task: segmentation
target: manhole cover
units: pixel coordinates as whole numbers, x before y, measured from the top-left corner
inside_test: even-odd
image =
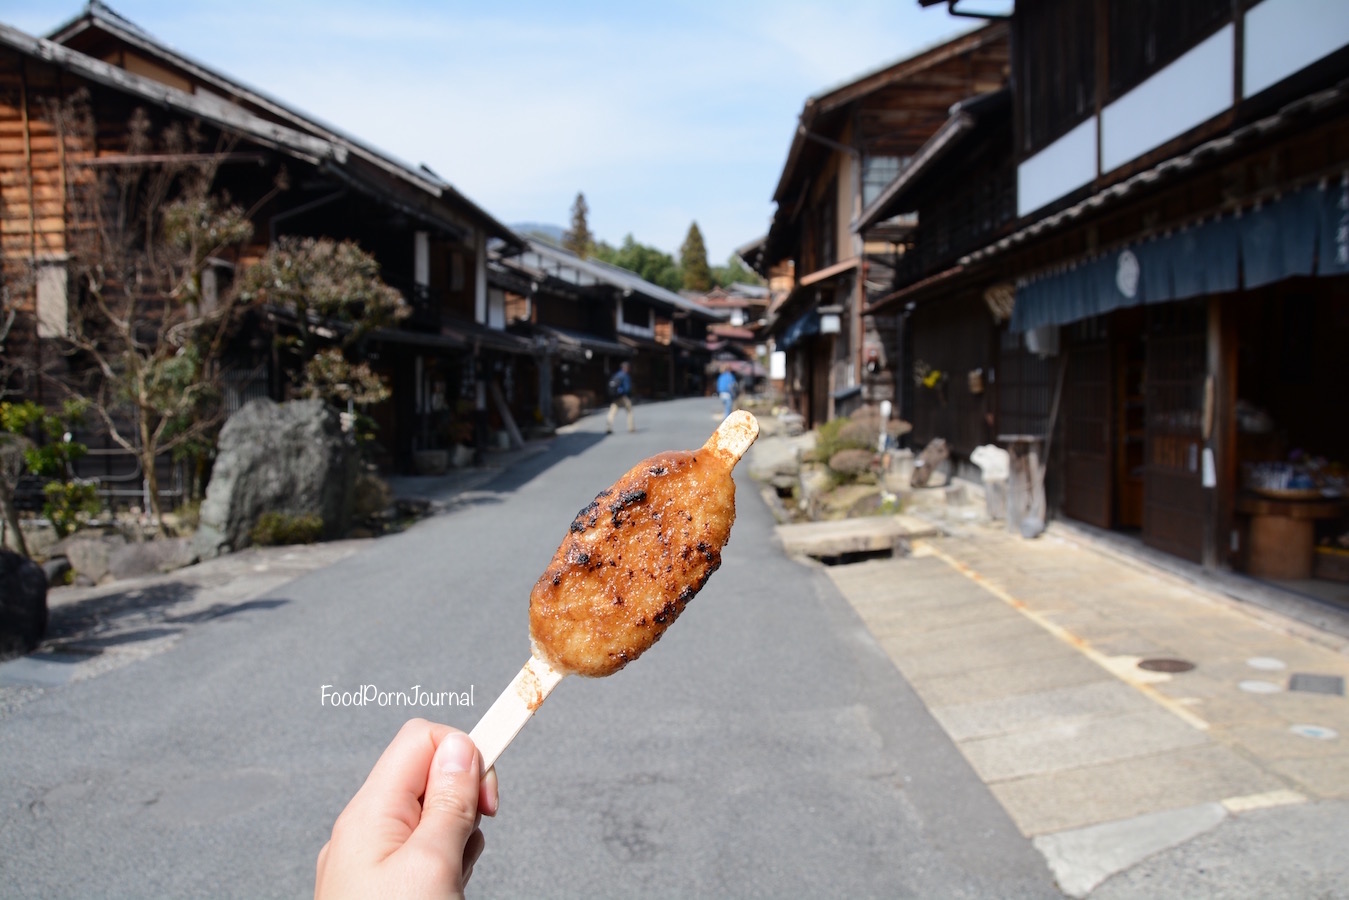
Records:
[[[1178,673],[1190,671],[1196,667],[1193,663],[1178,659],[1157,658],[1142,660],[1137,664],[1138,668],[1148,671],[1168,673]]]
[[[1300,673],[1296,673],[1291,676],[1288,690],[1343,696],[1345,687],[1343,676]]]
[[[1321,726],[1305,724],[1298,724],[1290,727],[1290,731],[1300,736],[1313,739],[1322,740],[1332,740],[1338,738],[1338,733],[1333,729]]]
[[[1283,661],[1270,657],[1254,657],[1247,660],[1247,665],[1252,668],[1268,671],[1276,671],[1285,669],[1286,665]]]
[[[1260,680],[1247,680],[1239,683],[1238,687],[1245,692],[1256,694],[1274,694],[1282,691],[1282,687],[1276,683]]]

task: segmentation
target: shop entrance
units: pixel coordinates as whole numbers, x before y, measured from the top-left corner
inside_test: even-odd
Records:
[[[1235,503],[1237,527],[1235,565],[1249,574],[1342,605],[1349,605],[1349,403],[1345,399],[1349,368],[1349,278],[1291,279],[1232,298],[1223,311],[1234,319],[1237,342],[1237,400],[1234,425],[1239,487]]]
[[[1148,545],[1193,562],[1201,562],[1203,553],[1205,506],[1201,481],[1205,376],[1207,367],[1206,331],[1208,310],[1203,302],[1181,302],[1147,308],[1147,343],[1143,371],[1144,451],[1142,536]]]
[[[1204,505],[1200,485],[1200,425],[1206,356],[1205,337],[1206,313],[1203,303],[1176,303],[1126,310],[1066,327],[1067,372],[1064,380],[1065,514],[1101,528],[1138,531],[1148,545],[1197,562],[1202,555]]]

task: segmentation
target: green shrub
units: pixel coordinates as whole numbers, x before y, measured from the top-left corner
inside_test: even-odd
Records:
[[[76,480],[66,481],[52,481],[42,487],[46,500],[42,511],[50,521],[58,537],[63,538],[71,534],[102,510],[98,494],[97,483],[92,480]]]
[[[267,512],[262,515],[250,533],[250,538],[255,545],[269,546],[313,543],[321,538],[323,530],[323,519],[317,515],[293,515],[277,512]]]

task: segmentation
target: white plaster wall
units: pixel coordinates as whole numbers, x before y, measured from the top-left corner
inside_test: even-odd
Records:
[[[1245,54],[1243,61],[1243,96],[1248,97],[1254,95],[1349,43],[1349,0],[1264,0],[1246,13],[1244,38]]]
[[[414,281],[417,285],[426,286],[430,283],[429,268],[430,264],[429,233],[425,231],[415,231],[414,236]]]
[[[487,317],[486,241],[484,232],[475,230],[474,290],[475,302],[475,320],[481,324],[485,324]]]
[[[505,311],[505,292],[494,288],[489,290],[488,297],[488,326],[497,329],[502,329],[506,328]]]
[[[68,331],[68,272],[64,263],[39,263],[37,267],[36,292],[37,333],[40,338],[66,337]]]
[[[1018,215],[1025,215],[1073,191],[1094,179],[1097,174],[1097,121],[1094,115],[1020,165],[1017,174],[1017,199]]]
[[[1230,108],[1234,98],[1235,28],[1229,24],[1105,108],[1102,114],[1102,171],[1109,172],[1199,125]]]

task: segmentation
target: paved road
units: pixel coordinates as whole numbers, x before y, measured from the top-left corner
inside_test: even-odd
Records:
[[[0,722],[0,893],[28,895],[303,896],[312,890],[312,862],[336,815],[401,722],[416,712],[468,729],[528,656],[527,595],[575,511],[635,461],[662,449],[699,445],[715,424],[715,399],[639,407],[639,433],[604,436],[595,417],[450,511],[272,591],[265,602],[197,624],[171,648],[96,677],[49,690]],[[771,544],[772,520],[750,481],[741,477],[738,520],[719,572],[674,629],[643,659],[611,679],[565,681],[501,761],[502,812],[486,829],[488,848],[471,885],[477,897],[650,896],[1057,897],[1043,862],[971,770],[824,575],[790,562]],[[365,685],[474,693],[476,708],[338,708],[320,706],[322,685],[350,690]]]

